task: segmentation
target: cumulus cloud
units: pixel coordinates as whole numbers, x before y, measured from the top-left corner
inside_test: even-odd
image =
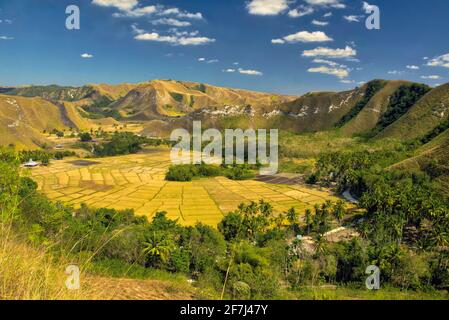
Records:
[[[236,71],[236,69],[230,68],[228,69],[221,70],[224,72],[227,73],[235,73]]]
[[[352,84],[356,82],[353,80],[340,80],[341,83],[346,84]]]
[[[170,8],[166,9],[161,10],[163,11],[158,12],[158,15],[163,16],[169,15],[173,15],[179,18],[190,19],[194,19],[199,20],[203,19],[203,15],[199,12],[195,13],[191,13],[186,11],[181,10],[178,8]]]
[[[261,76],[264,74],[261,72],[256,70],[246,69],[239,68],[238,71],[241,74],[250,75]]]
[[[427,76],[421,76],[422,79],[432,80],[436,80],[441,79],[441,76],[437,75],[431,75]]]
[[[324,47],[319,47],[311,50],[307,50],[303,51],[302,56],[307,57],[314,57],[339,58],[352,58],[356,56],[357,52],[356,50],[348,46],[347,46],[343,49],[335,49]]]
[[[81,54],[81,57],[85,59],[89,59],[93,58],[93,55],[88,53],[85,53]]]
[[[161,18],[163,19],[159,19],[152,21],[152,24],[157,25],[166,25],[178,27],[186,27],[191,26],[191,23],[187,21],[182,21],[172,18]]]
[[[138,0],[93,0],[92,3],[96,5],[107,7],[114,7],[118,9],[123,11],[127,11],[131,10],[138,5]]]
[[[322,16],[325,18],[327,18],[332,16],[334,14],[332,12],[328,12]]]
[[[144,33],[136,35],[135,38],[136,40],[145,41],[163,42],[173,44],[173,45],[190,46],[204,45],[206,44],[215,42],[215,40],[207,37],[198,37],[182,36],[180,37],[176,35],[163,36],[155,32],[150,33]]]
[[[288,8],[288,0],[251,0],[247,5],[247,9],[250,14],[255,15],[261,15],[266,16],[273,15],[277,15],[287,10]]]
[[[413,65],[407,65],[406,68],[412,70],[418,70],[421,68],[419,66]]]
[[[449,68],[449,53],[447,54],[445,54],[432,59],[427,59],[428,61],[426,65],[432,67],[442,67]]]
[[[0,36],[0,40],[13,40],[14,38],[13,37],[5,36]]]
[[[308,72],[313,73],[318,73],[332,75],[342,79],[343,78],[345,78],[349,76],[349,72],[347,69],[341,68],[336,68],[325,66],[319,66],[321,67],[312,68],[308,69]]]
[[[318,26],[326,26],[330,23],[326,21],[321,21],[317,20],[314,19],[311,23]]]
[[[271,43],[276,44],[291,43],[302,42],[306,43],[315,42],[322,42],[333,41],[333,39],[328,36],[323,32],[319,31],[313,32],[304,31],[300,31],[300,32],[286,36],[281,39],[273,39]]]
[[[170,15],[176,17],[180,19],[203,19],[203,15],[200,13],[192,13],[182,10],[178,8],[168,8],[162,5],[157,5],[141,6],[138,0],[92,0],[92,4],[105,7],[112,7],[117,9],[120,11],[113,14],[114,17],[132,17],[136,18],[144,16],[153,15],[166,16]]]

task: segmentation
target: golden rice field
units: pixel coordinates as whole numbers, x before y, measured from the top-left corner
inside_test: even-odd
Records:
[[[298,185],[279,185],[250,180],[246,181],[233,181],[223,177],[201,179],[190,182],[169,182],[164,180],[166,171],[170,164],[169,149],[158,149],[142,154],[87,160],[90,163],[79,163],[79,158],[52,162],[50,166],[30,169],[30,176],[39,184],[39,190],[51,199],[78,206],[83,203],[93,207],[104,207],[118,209],[134,209],[136,214],[145,215],[150,218],[158,211],[166,211],[169,218],[178,219],[181,224],[192,225],[198,221],[215,227],[225,214],[236,209],[240,203],[264,199],[273,205],[275,212],[282,212],[294,207],[301,212],[317,203],[321,203],[327,200],[338,200],[329,192]]]

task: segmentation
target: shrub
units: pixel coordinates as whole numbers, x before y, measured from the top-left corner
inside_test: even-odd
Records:
[[[169,181],[177,181],[184,182],[191,181],[195,174],[194,173],[192,169],[193,169],[191,165],[173,165],[175,166],[170,166],[165,178]]]
[[[81,142],[88,142],[92,141],[92,137],[90,133],[84,132],[85,133],[80,133],[79,136]]]

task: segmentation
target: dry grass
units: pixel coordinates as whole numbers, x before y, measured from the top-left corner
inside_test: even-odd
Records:
[[[63,264],[58,263],[43,250],[33,248],[10,235],[2,235],[0,242],[0,300],[58,300],[79,299],[81,292],[66,289],[65,282],[67,277]]]

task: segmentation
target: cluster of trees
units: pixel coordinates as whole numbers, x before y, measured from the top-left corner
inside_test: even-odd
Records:
[[[121,155],[133,154],[138,152],[142,150],[143,146],[153,146],[168,145],[172,145],[172,142],[162,139],[153,139],[142,136],[139,136],[133,133],[129,132],[114,132],[107,140],[107,141],[93,146],[94,155],[98,157],[103,157]]]
[[[17,155],[20,162],[23,163],[28,161],[31,159],[41,162],[44,166],[50,164],[51,159],[61,160],[66,157],[76,156],[76,152],[66,150],[62,151],[51,152],[43,150],[21,150]]]
[[[247,165],[224,165],[220,166],[216,165],[210,165],[203,163],[196,165],[189,164],[179,165],[174,165],[170,166],[166,174],[166,180],[171,181],[178,181],[183,182],[190,181],[194,178],[209,177],[225,176],[232,180],[246,180],[254,178],[255,174],[251,167]]]
[[[400,280],[415,287],[425,285],[448,286],[449,274],[449,206],[448,199],[434,188],[431,177],[424,172],[411,170],[385,169],[389,164],[397,161],[398,153],[394,152],[376,151],[378,152],[357,152],[337,153],[322,155],[317,162],[317,169],[313,176],[317,181],[325,183],[335,183],[340,190],[351,190],[352,194],[360,197],[360,207],[365,210],[364,221],[357,224],[367,247],[367,256],[384,270],[386,279],[391,280],[395,284],[399,284]],[[398,270],[393,268],[406,268],[414,276],[413,281],[404,279],[397,275]]]
[[[385,86],[385,81],[381,80],[374,80],[367,83],[367,86],[363,99],[356,104],[336,125],[337,127],[341,127],[358,115],[361,110],[366,106],[373,96]]]
[[[424,84],[413,84],[411,85],[406,85],[402,86],[391,96],[389,104],[385,113],[381,117],[374,131],[379,132],[397,120],[403,115],[422,97],[432,89]]]

